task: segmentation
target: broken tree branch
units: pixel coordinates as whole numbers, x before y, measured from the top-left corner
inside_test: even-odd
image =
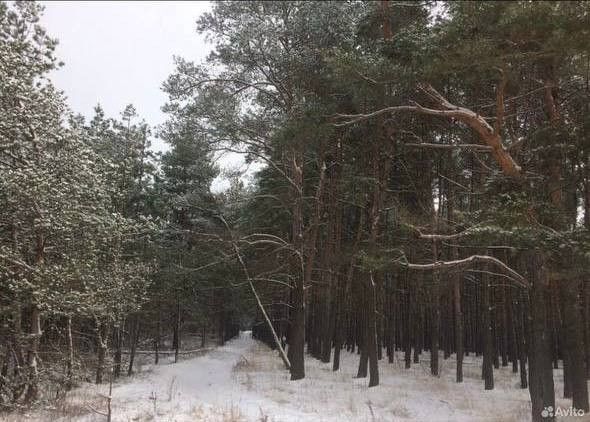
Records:
[[[217,215],[217,217],[223,224],[228,232],[232,246],[234,250],[240,265],[241,266],[250,288],[257,302],[258,307],[263,315],[272,335],[279,352],[279,354],[285,365],[286,369],[290,369],[291,365],[289,360],[284,350],[276,332],[255,288],[253,282],[238,245],[233,236],[231,229],[229,225],[222,215]]]

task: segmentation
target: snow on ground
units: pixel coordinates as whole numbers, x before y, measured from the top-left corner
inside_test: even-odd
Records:
[[[453,359],[441,360],[441,376],[437,378],[429,375],[429,362],[425,359],[408,369],[404,368],[401,353],[392,365],[380,360],[381,386],[368,388],[368,379],[355,379],[359,355],[342,352],[340,372],[332,372],[331,365],[322,363],[310,357],[306,358],[306,379],[293,382],[289,380],[289,376],[276,353],[251,338],[248,332],[203,356],[193,358],[174,364],[169,363],[141,370],[141,374],[113,386],[113,422],[141,421],[176,422],[200,421],[209,422],[283,422],[306,421],[318,422],[365,421],[438,421],[475,422],[530,421],[530,408],[528,390],[519,389],[519,378],[508,366],[494,371],[496,388],[490,391],[484,391],[481,379],[481,360],[466,356],[464,367],[464,381],[461,385],[454,382],[455,366]],[[81,409],[79,415],[39,420],[88,422],[105,421],[104,417],[94,413],[88,413],[86,403],[98,410],[105,410],[104,400],[97,396],[108,392],[108,385],[96,386],[89,384],[76,390],[69,400],[77,401],[77,408]],[[560,375],[556,372],[557,398],[562,396]],[[558,400],[558,406],[569,407],[570,401]],[[587,417],[577,417],[570,420],[589,421]]]

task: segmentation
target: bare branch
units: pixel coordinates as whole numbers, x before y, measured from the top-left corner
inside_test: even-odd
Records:
[[[252,280],[257,281],[262,281],[280,284],[281,285],[290,289],[294,288],[289,284],[280,280],[272,279],[273,278],[257,277],[253,277]]]
[[[264,86],[269,86],[275,88],[274,84],[269,82],[263,81],[248,82],[240,79],[234,78],[212,78],[208,79],[203,79],[196,82],[190,87],[192,88],[199,87],[207,83],[230,83],[240,85],[240,88],[238,88],[231,94],[235,96],[246,89],[251,88],[256,90],[271,97],[276,99],[276,94],[261,87]]]
[[[491,151],[493,148],[487,145],[473,144],[451,144],[429,143],[404,143],[403,145],[407,147],[421,148],[444,149],[472,149],[486,151]]]
[[[493,264],[501,270],[520,286],[526,288],[530,288],[528,281],[516,271],[509,267],[501,261],[494,257],[486,255],[474,255],[464,259],[449,261],[439,261],[429,264],[425,264],[399,263],[402,265],[410,269],[424,271],[428,271],[432,270],[436,271],[440,270],[461,269],[479,263],[484,263]]]
[[[362,79],[372,84],[373,85],[377,85],[380,83],[375,80],[363,74],[356,70],[354,70],[355,74],[361,78]]]
[[[491,153],[501,168],[504,173],[508,176],[520,179],[522,176],[522,169],[514,160],[504,147],[500,134],[495,132],[493,127],[483,117],[469,109],[454,105],[431,86],[427,84],[420,84],[419,89],[427,95],[440,108],[436,109],[424,107],[416,103],[410,106],[397,106],[389,107],[367,114],[358,114],[354,115],[344,114],[339,114],[333,117],[337,121],[334,126],[346,126],[376,117],[385,114],[390,114],[408,111],[423,114],[451,118],[455,119],[467,125],[477,132],[482,142],[491,148]]]
[[[441,234],[424,234],[419,228],[409,224],[406,225],[417,233],[419,237],[423,239],[436,240],[448,240],[460,238],[469,235],[471,230],[475,227],[471,227],[461,232],[452,234],[445,235]]]
[[[248,151],[244,151],[227,147],[221,147],[219,148],[209,149],[212,151],[222,151],[238,153],[243,154],[250,154],[255,156],[261,159],[272,167],[292,186],[298,191],[301,190],[288,175],[272,160],[271,160],[262,154],[250,150]]]
[[[14,259],[4,255],[0,255],[0,259],[1,259],[9,263],[31,271],[35,271],[35,268],[19,260]]]

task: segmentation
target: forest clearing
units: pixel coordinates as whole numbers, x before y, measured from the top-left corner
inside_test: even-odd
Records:
[[[127,421],[533,421],[590,420],[590,2],[580,1],[348,1],[86,2],[0,1],[0,420]]]

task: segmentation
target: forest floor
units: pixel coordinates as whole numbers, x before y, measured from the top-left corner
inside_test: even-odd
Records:
[[[157,366],[147,365],[140,366],[138,374],[113,385],[113,422],[147,421],[174,422],[202,421],[209,422],[247,422],[252,421],[275,422],[310,421],[316,422],[367,421],[482,421],[530,421],[530,408],[528,390],[519,389],[519,376],[506,367],[494,371],[496,388],[490,391],[484,391],[481,379],[481,360],[466,356],[464,367],[464,381],[461,385],[454,382],[455,367],[453,359],[441,360],[441,377],[434,377],[429,374],[429,362],[424,359],[410,369],[404,369],[402,355],[392,364],[380,361],[381,386],[368,389],[368,379],[355,379],[359,355],[342,352],[341,371],[332,372],[331,366],[309,357],[306,360],[306,378],[292,383],[277,354],[262,344],[252,339],[249,332],[243,332],[239,337],[201,356],[183,360],[176,364],[166,361]],[[106,411],[103,395],[108,394],[108,385],[85,384],[72,392],[60,408],[27,415],[15,420],[65,422],[85,422],[106,421],[105,417],[90,410]],[[558,406],[569,407],[569,402],[558,399]],[[574,417],[572,421],[588,421],[588,417]],[[557,397],[561,397],[562,391],[556,391]]]

